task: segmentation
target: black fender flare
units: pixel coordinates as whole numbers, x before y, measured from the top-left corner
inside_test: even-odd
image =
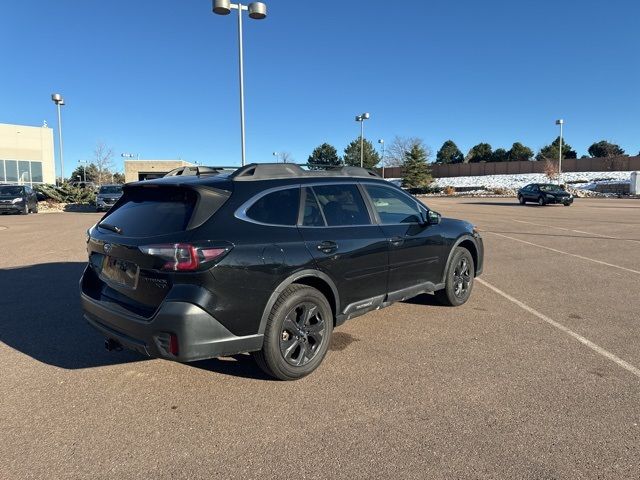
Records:
[[[294,273],[289,276],[276,287],[270,296],[263,311],[259,326],[258,334],[264,334],[268,318],[275,303],[282,292],[290,285],[303,278],[312,277],[318,278],[328,284],[332,291],[335,303],[334,304],[336,315],[340,314],[339,309],[340,302],[338,291],[332,279],[326,274],[318,270],[310,269],[305,269]],[[326,300],[330,302],[330,298]]]
[[[468,240],[472,242],[476,250],[476,254],[479,255],[480,253],[477,243],[475,239],[472,234],[465,233],[456,239],[449,251],[447,259],[443,273],[442,278],[441,284],[445,285],[446,281],[446,276],[453,254],[454,250],[463,242]]]

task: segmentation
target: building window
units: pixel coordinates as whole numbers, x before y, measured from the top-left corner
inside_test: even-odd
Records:
[[[1,160],[0,158],[0,183],[12,183],[23,184],[44,183],[42,162],[38,161]]]
[[[32,182],[37,183],[42,183],[43,181],[42,162],[38,162],[34,161],[32,162],[31,163],[31,178]]]
[[[17,161],[13,160],[5,160],[5,173],[7,182],[18,182],[18,176]]]

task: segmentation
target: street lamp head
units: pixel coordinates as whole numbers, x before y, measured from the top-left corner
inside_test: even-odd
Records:
[[[378,142],[380,144],[384,144],[384,139],[379,139]]]
[[[564,121],[563,119],[559,119],[555,121],[556,125],[561,125],[565,122]]]
[[[51,98],[54,103],[58,105],[64,105],[64,100],[61,94],[55,93],[51,95]]]
[[[364,120],[365,118],[365,120],[370,118],[370,114],[368,113],[364,113],[361,115]]]
[[[231,10],[231,5],[229,0],[213,0],[213,12],[219,15],[226,15],[230,14]]]
[[[363,120],[361,115],[357,115],[356,117],[355,115],[355,121],[360,122]]]
[[[266,18],[267,14],[267,7],[265,3],[259,2],[253,2],[248,5],[249,18],[256,19],[258,20]]]

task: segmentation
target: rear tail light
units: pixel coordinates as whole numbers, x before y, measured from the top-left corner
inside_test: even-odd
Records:
[[[230,246],[201,246],[185,243],[177,243],[175,244],[158,244],[139,247],[140,251],[146,254],[162,259],[164,262],[161,268],[162,270],[177,271],[194,271],[212,261],[219,259],[230,250]]]

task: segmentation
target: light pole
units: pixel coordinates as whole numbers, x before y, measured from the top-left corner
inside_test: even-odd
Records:
[[[378,143],[381,144],[382,154],[381,162],[382,166],[382,174],[383,180],[385,177],[385,162],[384,164],[385,156],[385,146],[384,139],[380,139],[379,138]]]
[[[360,115],[355,116],[355,121],[360,122],[361,127],[360,144],[360,166],[363,167],[364,153],[363,149],[364,133],[364,120],[368,120],[370,118],[370,114],[365,112]]]
[[[86,160],[78,160],[78,163],[82,164],[83,168],[83,180],[86,184],[86,166],[89,162]]]
[[[559,185],[563,183],[561,181],[562,173],[562,158],[563,136],[563,128],[564,120],[562,119],[558,119],[555,123],[560,126],[559,147],[559,154],[558,177],[558,181]]]
[[[61,106],[66,105],[63,98],[60,93],[55,93],[51,95],[52,101],[56,104],[57,108],[58,124],[59,148],[60,157],[61,173],[61,183],[65,182],[64,181],[64,172],[63,149],[62,131],[61,118]]]
[[[247,6],[240,3],[235,4],[227,0],[213,0],[213,12],[219,15],[228,15],[232,9],[238,10],[238,32],[239,54],[239,78],[240,100],[240,118],[241,140],[241,150],[242,166],[244,166],[246,158],[245,151],[245,124],[244,101],[244,84],[243,61],[243,48],[242,11],[248,11],[249,17],[258,20],[266,18],[267,14],[267,8],[265,4],[261,2],[252,2]]]

